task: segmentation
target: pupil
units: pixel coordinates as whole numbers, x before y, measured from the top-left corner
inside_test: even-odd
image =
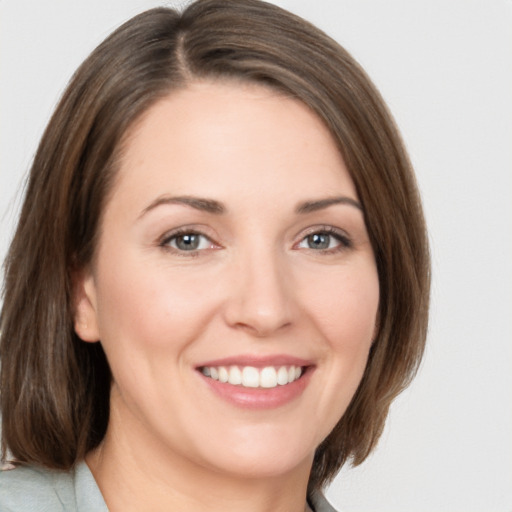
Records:
[[[176,239],[176,244],[179,249],[184,250],[194,250],[198,248],[199,242],[199,236],[195,234],[188,234],[180,236]]]
[[[330,240],[330,235],[321,233],[316,233],[308,236],[308,244],[309,248],[316,249],[328,249]]]

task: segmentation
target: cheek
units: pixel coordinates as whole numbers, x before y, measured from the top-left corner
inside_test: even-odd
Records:
[[[208,293],[207,276],[196,275],[194,279],[187,273],[168,268],[164,265],[146,264],[125,254],[116,265],[106,263],[99,271],[98,282],[102,285],[98,288],[97,307],[101,340],[107,351],[112,350],[112,346],[129,347],[138,351],[160,356],[171,347],[173,353],[185,346],[194,339],[215,312],[214,294]]]
[[[364,265],[342,268],[337,271],[316,276],[314,290],[309,301],[317,326],[323,333],[330,345],[331,350],[341,350],[345,352],[364,352],[372,342],[376,326],[379,301],[379,285],[377,272],[373,261],[368,261]]]
[[[329,278],[317,276],[318,293],[311,297],[312,317],[324,341],[323,367],[325,371],[322,376],[324,380],[323,393],[319,399],[319,407],[329,419],[326,423],[327,433],[338,421],[348,406],[359,384],[365,369],[376,326],[379,298],[378,275],[372,259],[363,265],[343,268],[336,273],[330,272]]]

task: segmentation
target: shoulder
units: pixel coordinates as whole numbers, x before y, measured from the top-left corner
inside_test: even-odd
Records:
[[[327,500],[322,493],[315,493],[311,498],[311,503],[313,507],[314,512],[337,512]]]
[[[76,510],[73,481],[69,472],[48,470],[48,469],[20,465],[12,469],[0,470],[0,511],[5,512],[70,512]]]

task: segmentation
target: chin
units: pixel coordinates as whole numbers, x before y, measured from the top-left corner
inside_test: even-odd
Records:
[[[309,474],[313,460],[316,446],[308,443],[306,439],[302,438],[292,439],[293,436],[273,436],[267,431],[267,435],[260,433],[251,439],[232,441],[226,450],[226,444],[219,448],[215,454],[209,453],[209,458],[219,471],[228,472],[242,477],[253,478],[275,478],[295,471],[299,468],[303,468],[305,473]]]
[[[264,455],[240,457],[234,458],[226,461],[226,465],[222,467],[217,467],[217,471],[233,474],[240,478],[255,479],[259,479],[278,478],[289,474],[295,472],[299,469],[304,468],[304,474],[309,474],[313,460],[313,454],[301,459],[296,456],[292,458],[284,457],[278,452],[277,453]]]

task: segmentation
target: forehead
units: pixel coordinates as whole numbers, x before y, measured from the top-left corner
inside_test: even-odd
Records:
[[[239,197],[248,200],[273,190],[278,194],[288,187],[289,194],[309,197],[341,192],[357,197],[354,186],[342,157],[330,133],[318,116],[301,102],[285,96],[277,91],[260,85],[218,82],[198,82],[170,94],[151,107],[129,131],[124,141],[118,178],[113,194],[126,193],[138,195],[143,192],[154,195],[168,193],[214,196],[220,200],[236,191]]]

